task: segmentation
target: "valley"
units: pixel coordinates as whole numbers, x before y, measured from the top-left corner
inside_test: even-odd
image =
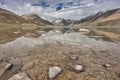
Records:
[[[43,19],[39,16],[35,14],[30,14],[19,16],[13,13],[6,10],[0,9],[0,80],[119,80],[120,78],[120,53],[119,55],[120,49],[120,36],[119,13],[119,9],[117,9],[106,12],[100,14],[100,13],[91,16],[77,21],[62,19],[57,19],[52,22]]]

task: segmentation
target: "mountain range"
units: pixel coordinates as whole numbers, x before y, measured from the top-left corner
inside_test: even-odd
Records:
[[[71,24],[72,22],[72,20],[68,19],[59,19],[61,18],[54,20],[52,23],[56,26],[67,26]]]
[[[16,24],[28,22],[21,17],[7,10],[3,9],[0,8],[0,23],[7,23],[5,24],[9,23],[8,24],[12,23]]]
[[[36,14],[24,14],[26,15],[22,15],[21,17],[28,21],[38,25],[51,25],[53,24],[43,19],[39,16]]]
[[[95,14],[82,19],[74,22],[74,25],[81,26],[89,26],[87,25],[91,26],[89,25],[96,26],[105,26],[103,25],[115,26],[120,25],[120,8],[116,9],[113,9],[105,12],[101,12],[101,11]]]
[[[13,12],[16,14],[21,15],[32,13],[39,15],[40,17],[51,22],[55,19],[61,18],[68,19],[79,20],[86,17],[92,15],[90,14],[94,14],[100,11],[104,11],[113,9],[120,8],[120,4],[119,6],[120,0],[65,0],[67,1],[63,0],[20,0],[16,1],[16,0],[13,2],[10,0],[0,0],[0,8],[1,8],[12,11]]]
[[[60,26],[67,26],[71,25],[76,26],[105,26],[103,25],[115,26],[120,25],[120,8],[110,10],[106,11],[99,11],[98,13],[94,14],[91,15],[85,18],[83,18],[79,20],[75,20],[65,19],[59,18],[55,20],[52,22],[50,22],[41,18],[41,17],[36,14],[26,14],[21,16],[17,15],[14,13],[7,10],[3,9],[0,8],[0,24],[17,24],[21,25],[25,24],[29,24],[41,26],[51,25]]]
[[[0,8],[0,24],[16,24],[20,25],[25,24],[30,24],[42,26],[49,25],[53,25],[51,23],[39,17],[38,15],[34,14],[29,14],[20,16],[15,14],[15,13],[12,12],[7,10],[3,9]]]

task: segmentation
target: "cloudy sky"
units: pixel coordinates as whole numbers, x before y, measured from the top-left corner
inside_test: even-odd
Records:
[[[0,8],[3,8],[11,11],[19,15],[27,14],[32,13],[38,14],[40,16],[45,19],[47,19],[51,21],[52,20],[58,18],[74,19],[78,20],[84,17],[88,16],[92,14],[94,14],[99,11],[104,11],[115,8],[120,8],[120,0],[0,0]]]

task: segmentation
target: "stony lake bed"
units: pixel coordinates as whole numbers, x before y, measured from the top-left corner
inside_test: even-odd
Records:
[[[79,31],[74,31],[70,30],[64,33],[60,31],[56,30],[52,30],[44,32],[42,31],[41,30],[42,34],[38,35],[38,32],[37,35],[34,31],[27,33],[29,32],[24,32],[24,34],[20,34],[20,30],[19,33],[15,33],[15,35],[19,35],[16,39],[5,42],[0,45],[0,80],[24,80],[22,79],[29,80],[119,80],[120,78],[120,41],[119,43],[120,38],[118,33],[114,33],[108,30],[107,31],[100,29],[101,30],[95,29],[81,29],[79,33]],[[112,39],[110,35],[114,35]]]

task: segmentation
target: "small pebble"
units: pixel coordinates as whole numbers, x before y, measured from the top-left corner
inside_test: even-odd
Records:
[[[85,70],[84,66],[80,65],[75,65],[74,70],[75,74],[76,73],[84,72]]]
[[[69,59],[73,60],[77,60],[78,58],[78,56],[69,56]]]
[[[103,67],[106,68],[110,67],[112,65],[108,64],[103,64]]]

